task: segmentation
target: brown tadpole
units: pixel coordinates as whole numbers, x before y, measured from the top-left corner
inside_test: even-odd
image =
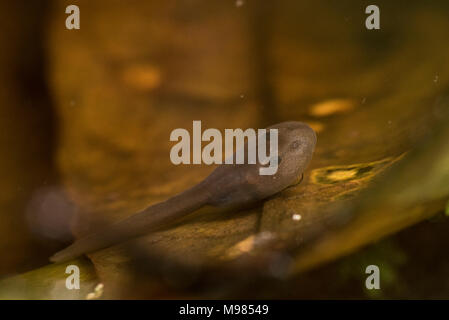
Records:
[[[316,134],[306,123],[291,121],[273,125],[266,129],[278,129],[278,169],[273,175],[261,175],[259,169],[264,166],[259,163],[253,164],[223,164],[219,166],[201,182],[189,189],[162,202],[153,205],[123,220],[110,225],[99,231],[78,240],[68,247],[56,253],[49,259],[53,262],[63,262],[119,243],[146,234],[172,222],[206,205],[222,207],[232,207],[245,205],[262,200],[298,183],[311,159],[316,145]]]

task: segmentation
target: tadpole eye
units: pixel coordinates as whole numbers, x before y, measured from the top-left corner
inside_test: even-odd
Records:
[[[300,142],[301,141],[297,140],[291,143],[289,148],[293,150],[298,148],[300,146]]]

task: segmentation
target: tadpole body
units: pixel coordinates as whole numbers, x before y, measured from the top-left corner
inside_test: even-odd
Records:
[[[278,129],[278,154],[279,160],[277,173],[270,175],[260,175],[260,164],[223,164],[219,166],[205,179],[191,188],[162,202],[153,205],[130,217],[106,227],[98,232],[76,241],[64,250],[58,252],[49,259],[53,262],[63,262],[84,254],[90,253],[148,233],[196,210],[205,205],[218,206],[237,206],[244,205],[261,200],[273,195],[298,182],[311,160],[316,143],[316,133],[305,123],[291,121],[277,124],[266,129]]]

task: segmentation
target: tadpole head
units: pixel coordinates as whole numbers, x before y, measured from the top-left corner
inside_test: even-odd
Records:
[[[278,129],[278,157],[281,161],[278,165],[278,171],[276,175],[290,185],[297,181],[301,174],[305,171],[311,160],[317,140],[316,134],[312,128],[306,124],[301,122],[289,121],[291,122],[284,122],[270,127],[267,129]]]
[[[293,185],[297,184],[312,158],[317,139],[315,133],[307,124],[292,121],[277,124],[266,128],[265,135],[265,151],[268,150],[270,162],[266,164],[261,164],[221,165],[205,180],[207,185],[211,185],[216,186],[215,189],[208,188],[212,195],[209,204],[216,205],[242,204],[264,199],[277,193]],[[277,148],[272,148],[271,133],[270,129],[277,129]],[[274,159],[278,161],[271,161]]]

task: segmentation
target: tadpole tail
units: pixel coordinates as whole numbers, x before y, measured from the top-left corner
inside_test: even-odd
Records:
[[[155,204],[132,216],[109,226],[98,232],[76,241],[73,244],[50,257],[50,261],[55,262],[64,262],[78,257],[119,243],[145,234],[172,222],[176,219],[186,215],[198,209],[208,202],[208,193],[201,183],[185,191],[162,202]]]

